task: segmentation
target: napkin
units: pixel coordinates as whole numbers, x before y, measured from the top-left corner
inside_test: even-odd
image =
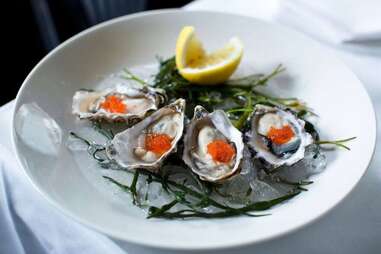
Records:
[[[276,16],[280,23],[286,24],[322,40],[334,43],[357,42],[381,40],[381,0],[367,0],[363,1],[353,0],[321,0],[317,1],[305,0],[285,0],[278,1],[279,5]]]
[[[381,0],[314,0],[245,0],[225,1],[222,5],[220,0],[199,0],[188,5],[185,9],[203,9],[227,12],[255,17],[260,19],[279,23],[288,27],[292,27],[317,39],[334,44],[347,43],[381,40]]]

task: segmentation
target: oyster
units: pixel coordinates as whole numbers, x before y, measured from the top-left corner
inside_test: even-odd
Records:
[[[163,91],[146,86],[127,84],[121,84],[113,88],[108,88],[102,91],[95,91],[81,90],[76,92],[73,97],[72,112],[81,119],[104,119],[111,122],[114,121],[124,121],[128,123],[136,122],[136,120],[142,119],[148,111],[157,109],[159,105],[165,101],[165,97]]]
[[[177,143],[183,134],[184,122],[185,99],[178,99],[173,103],[161,108],[145,119],[126,130],[116,135],[106,149],[107,156],[121,166],[127,169],[144,168],[153,171],[157,171],[163,161],[171,152],[175,150]]]
[[[256,152],[256,157],[264,161],[267,167],[275,168],[284,165],[291,165],[304,158],[305,147],[313,143],[313,139],[311,135],[304,130],[305,122],[302,120],[297,118],[295,114],[287,110],[283,110],[277,107],[272,107],[259,104],[255,106],[253,115],[251,121],[251,128],[248,145]]]
[[[186,164],[203,180],[211,182],[217,182],[228,178],[239,171],[239,168],[242,157],[244,145],[242,139],[242,133],[234,127],[223,110],[219,110],[209,113],[201,106],[196,106],[194,112],[193,118],[187,129],[184,139],[184,148],[183,159]]]

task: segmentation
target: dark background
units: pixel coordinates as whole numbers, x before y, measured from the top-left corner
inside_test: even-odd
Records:
[[[96,24],[112,18],[136,12],[147,10],[165,8],[173,8],[180,7],[191,1],[189,0],[81,0],[15,0],[2,3],[3,23],[2,41],[3,45],[3,63],[6,68],[3,67],[3,88],[0,94],[0,105],[1,105],[15,98],[17,92],[23,81],[31,70],[45,55],[59,44],[70,37],[87,28]]]

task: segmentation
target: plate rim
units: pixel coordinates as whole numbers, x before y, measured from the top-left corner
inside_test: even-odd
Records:
[[[377,137],[377,120],[374,105],[363,83],[351,69],[332,51],[326,49],[320,45],[318,45],[325,53],[338,62],[348,71],[353,75],[353,78],[357,80],[360,87],[365,93],[367,99],[371,107],[371,112],[374,131],[371,150],[373,151],[368,157],[368,161],[360,176],[347,192],[342,195],[334,204],[329,206],[321,213],[317,216],[304,223],[269,236],[254,240],[242,240],[232,244],[227,244],[221,243],[208,246],[195,246],[195,247],[180,245],[175,246],[166,244],[159,244],[148,241],[138,241],[129,239],[112,231],[100,227],[91,223],[62,206],[55,200],[46,194],[33,180],[21,161],[20,152],[17,147],[16,140],[17,138],[15,129],[16,109],[20,107],[20,98],[29,81],[34,74],[47,60],[72,42],[85,35],[116,23],[146,16],[155,15],[161,15],[184,12],[217,14],[229,16],[233,18],[244,18],[278,27],[287,32],[295,34],[304,39],[316,44],[316,41],[304,34],[292,28],[276,23],[270,22],[246,15],[235,14],[220,11],[198,10],[192,10],[172,8],[173,9],[162,9],[140,12],[126,15],[102,22],[96,25],[86,29],[64,41],[46,55],[34,66],[25,79],[20,87],[15,100],[15,105],[12,117],[12,125],[11,132],[12,146],[16,155],[16,161],[31,184],[52,206],[66,216],[83,225],[100,233],[120,241],[141,246],[161,249],[174,250],[214,250],[229,249],[258,244],[279,238],[297,231],[314,223],[330,212],[350,194],[358,184],[365,174],[374,156]]]

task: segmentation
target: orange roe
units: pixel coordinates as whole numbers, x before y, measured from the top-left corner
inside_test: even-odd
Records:
[[[289,125],[286,125],[279,129],[272,127],[270,129],[268,133],[267,132],[267,137],[274,143],[280,145],[286,143],[292,139],[295,135],[292,129]]]
[[[159,156],[163,154],[168,151],[171,147],[171,143],[172,139],[166,134],[147,134],[145,140],[145,149],[154,153]]]
[[[235,150],[233,146],[223,140],[214,140],[207,145],[207,152],[211,155],[213,160],[217,162],[223,163],[227,163],[230,162],[235,154]]]
[[[107,111],[111,113],[126,113],[127,109],[127,106],[124,104],[123,100],[118,97],[114,95],[108,95],[103,103],[101,103],[100,107]]]

